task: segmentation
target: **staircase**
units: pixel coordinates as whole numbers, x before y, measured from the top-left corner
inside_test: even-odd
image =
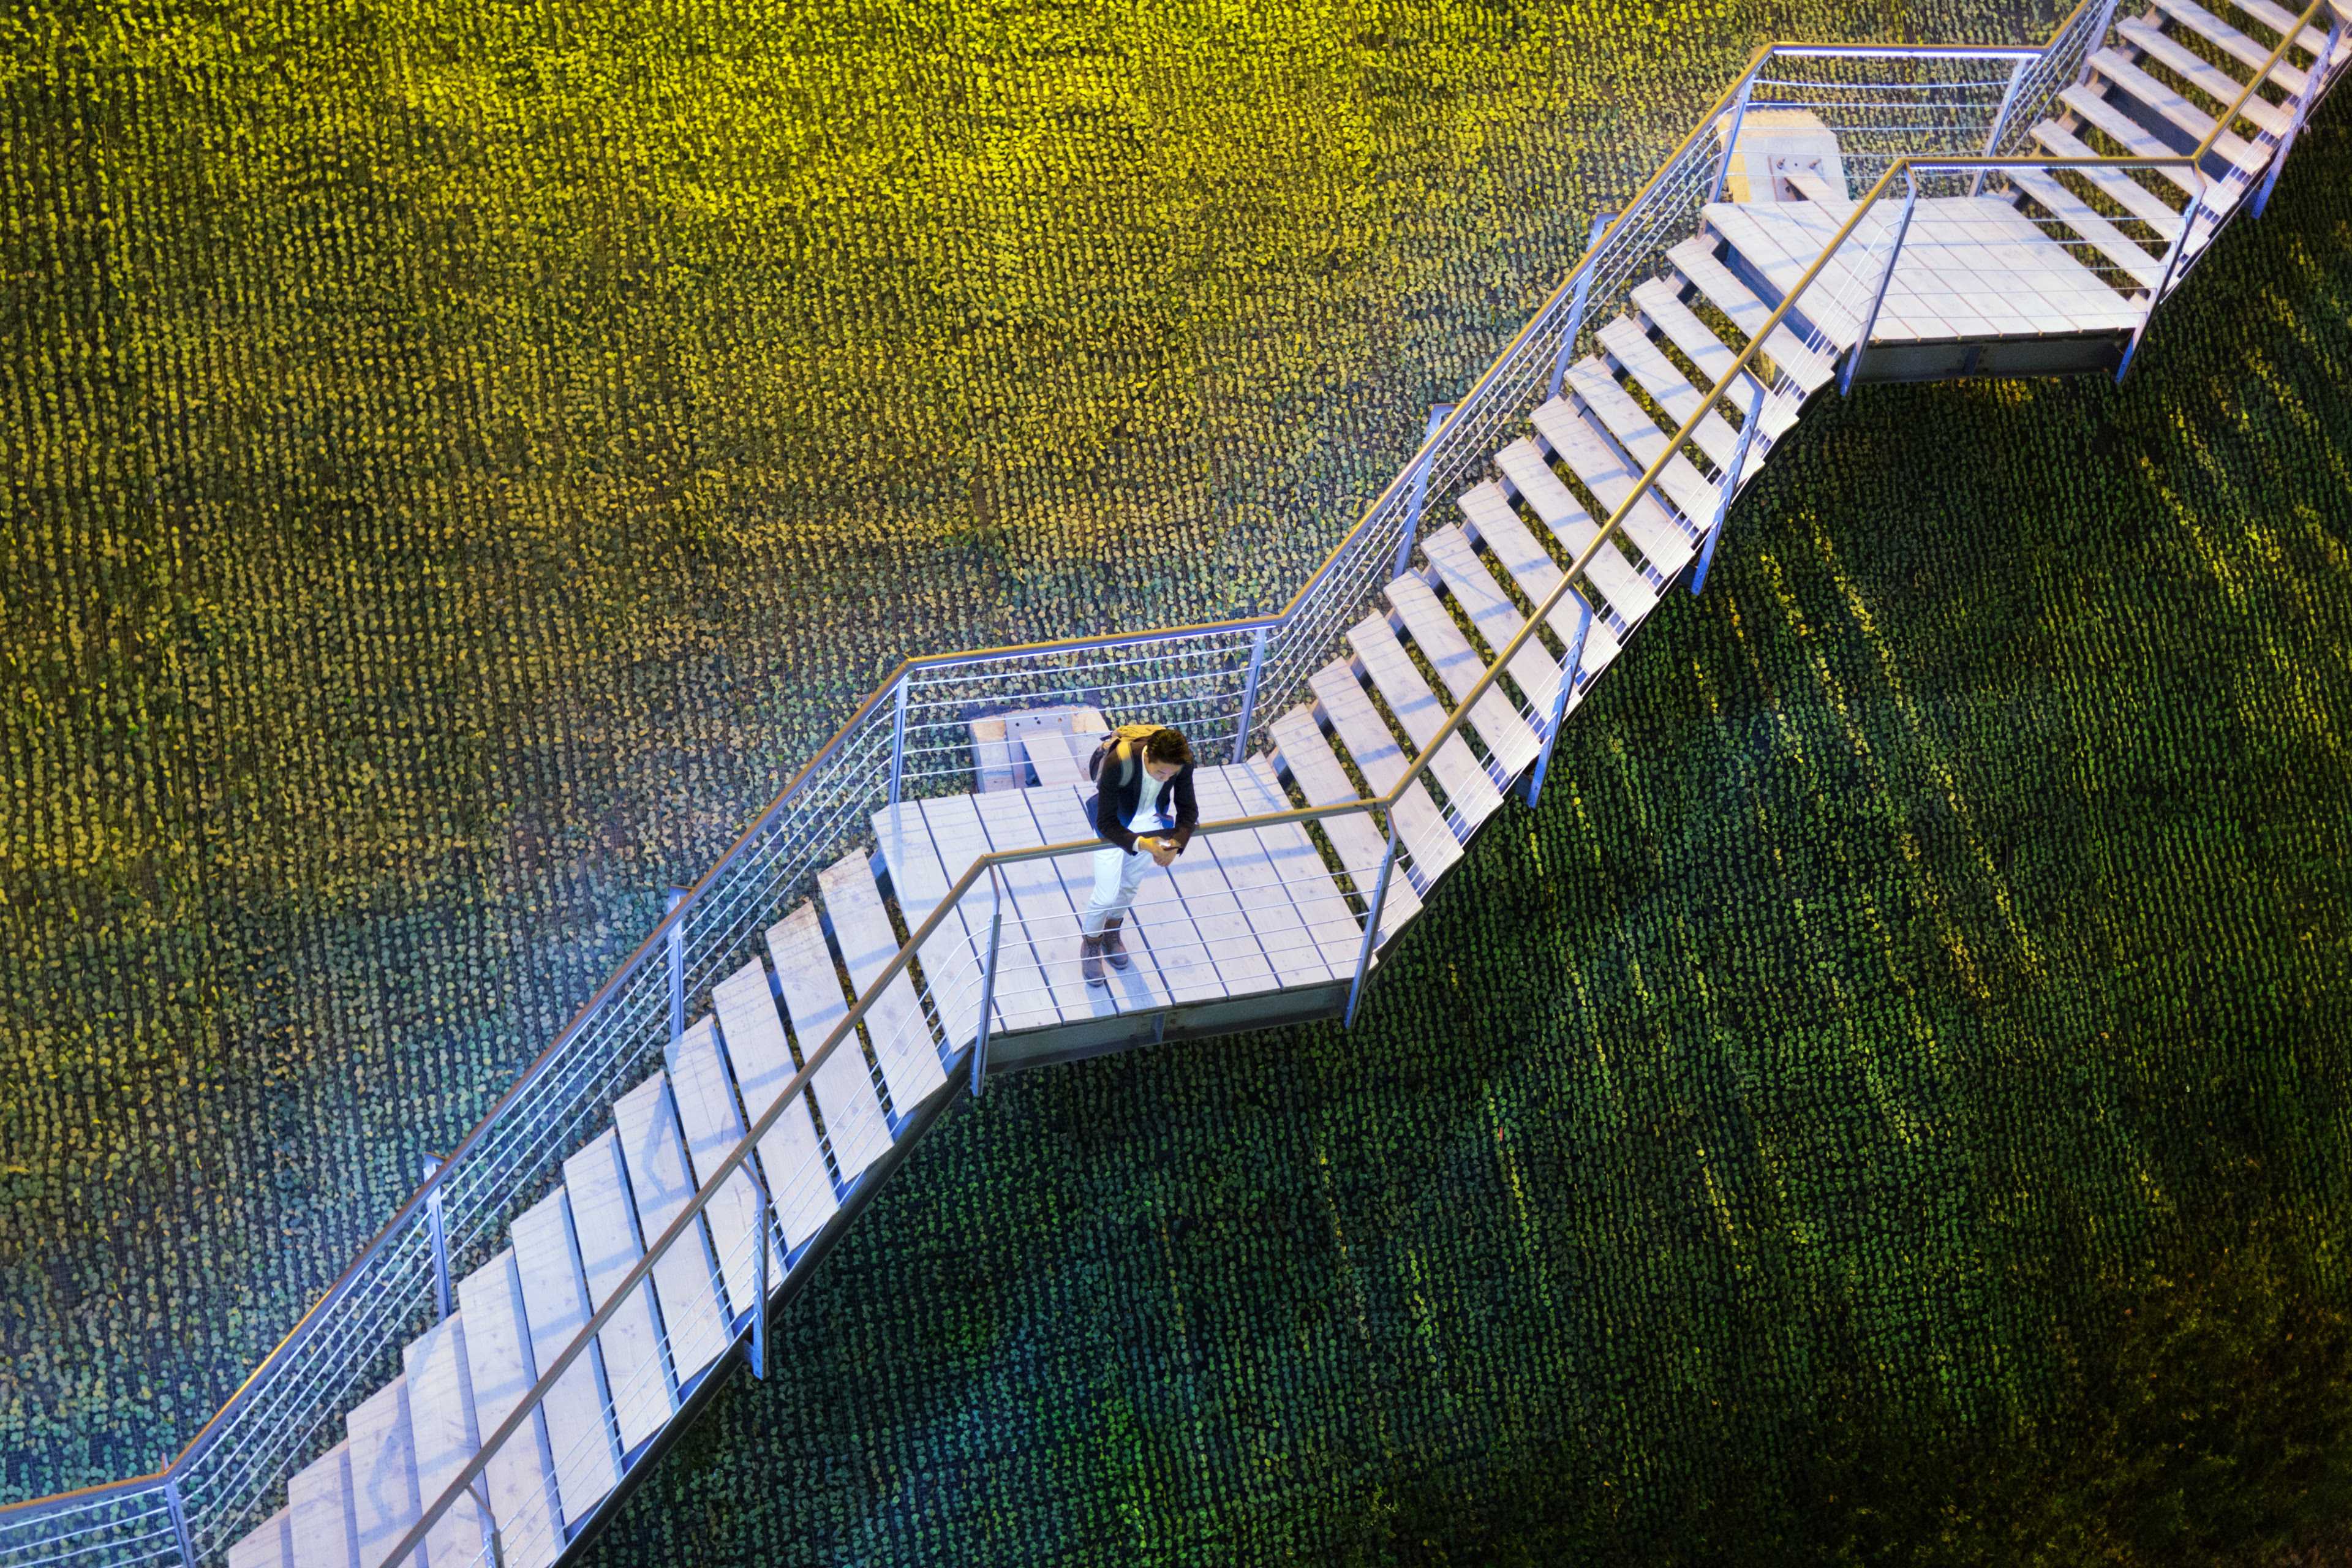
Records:
[[[990,1074],[1175,1037],[1355,1012],[1370,973],[1507,795],[1536,801],[1561,725],[1677,583],[1698,592],[1732,500],[1817,395],[1861,381],[2125,369],[2159,305],[2235,216],[2259,210],[2302,121],[2352,54],[2340,11],[2160,0],[2137,19],[2085,5],[2041,50],[1764,49],[1291,605],[1270,620],[914,662],[866,703],[166,1472],[0,1511],[0,1565],[55,1562],[543,1568],[585,1541],[735,1362],[764,1371],[767,1322],[924,1130]],[[1013,773],[979,765],[960,731],[975,715],[1057,701],[1179,723],[1195,739],[1202,829],[1167,876],[1148,877],[1130,928],[1133,967],[1092,988],[1078,972],[1078,920],[1092,884],[1084,737],[1032,732]]]

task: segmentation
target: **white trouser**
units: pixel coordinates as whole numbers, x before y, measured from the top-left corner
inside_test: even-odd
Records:
[[[1131,854],[1114,845],[1107,844],[1094,852],[1094,889],[1081,926],[1085,936],[1098,935],[1111,916],[1123,916],[1130,910],[1144,875],[1156,865],[1150,854],[1139,850]],[[1155,836],[1171,829],[1147,806],[1139,812],[1130,828],[1140,835]]]

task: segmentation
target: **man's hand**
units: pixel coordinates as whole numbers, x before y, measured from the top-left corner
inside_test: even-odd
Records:
[[[1139,847],[1147,850],[1152,857],[1159,867],[1164,868],[1171,866],[1181,851],[1170,840],[1155,837],[1146,837],[1138,839]]]

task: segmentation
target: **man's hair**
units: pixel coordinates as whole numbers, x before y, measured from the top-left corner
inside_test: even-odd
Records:
[[[1181,732],[1171,728],[1161,728],[1144,742],[1143,752],[1147,761],[1175,764],[1181,767],[1190,767],[1195,761],[1188,742]]]

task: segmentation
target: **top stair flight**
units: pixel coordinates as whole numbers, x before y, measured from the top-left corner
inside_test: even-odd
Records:
[[[1816,395],[1862,381],[2125,367],[2158,307],[2233,216],[2259,210],[2296,131],[2351,53],[2338,12],[2161,0],[2138,18],[2081,8],[2042,50],[1765,49],[1282,616],[1264,621],[924,661],[904,668],[814,761],[166,1473],[0,1512],[0,1568],[160,1541],[161,1560],[257,1568],[553,1564],[607,1515],[733,1362],[764,1367],[766,1323],[919,1137],[984,1075],[1181,1036],[1352,1013],[1368,975],[1510,794],[1537,798],[1561,726],[1677,584],[1700,588],[1732,500]],[[1086,734],[998,720],[986,752],[963,734],[974,717],[1055,710],[1165,720],[1194,735],[1202,827],[1168,875],[1147,877],[1131,923],[1133,966],[1090,988],[1079,971],[1078,923],[1092,885]]]

